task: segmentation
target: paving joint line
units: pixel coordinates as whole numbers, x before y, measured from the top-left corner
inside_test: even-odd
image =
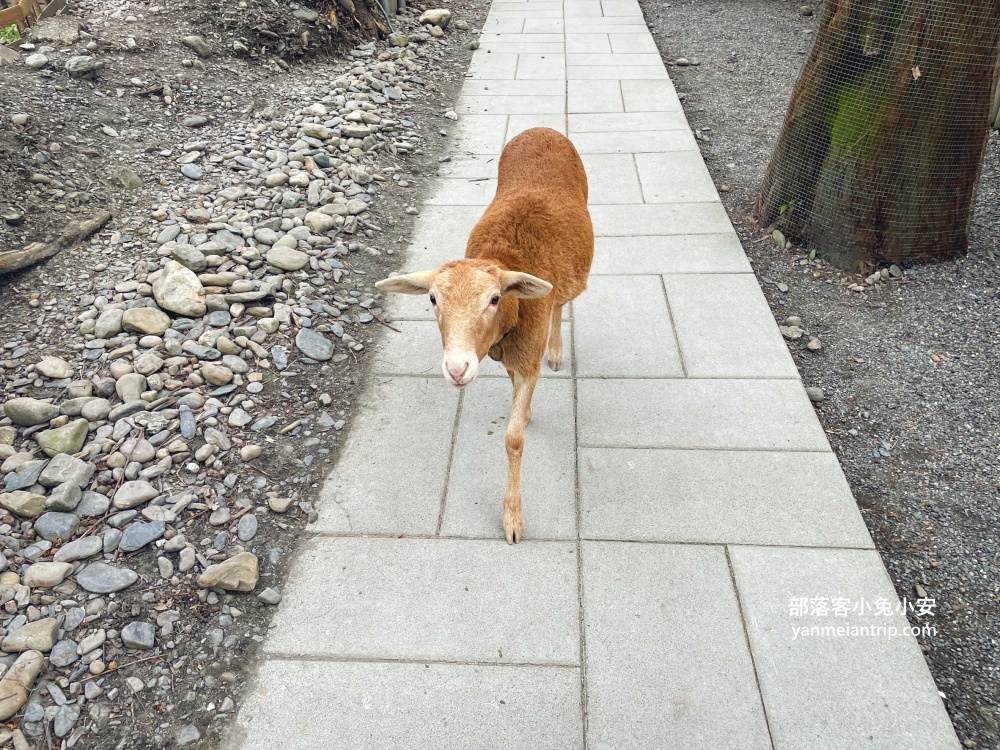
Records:
[[[443,526],[446,510],[446,503],[449,490],[451,473],[456,449],[459,428],[464,405],[465,391],[460,390],[453,427],[448,459],[445,470],[445,479],[441,497],[439,512],[436,528],[436,536],[440,536]]]
[[[409,658],[377,657],[343,654],[299,654],[287,652],[264,652],[264,658],[268,660],[320,663],[379,664],[433,665],[454,666],[537,668],[568,669],[580,669],[579,665],[565,662],[507,662],[433,658],[427,659]]]
[[[757,695],[764,719],[770,745],[773,750],[775,746],[771,725],[771,721],[766,704],[764,700],[754,653],[751,645],[746,617],[730,553],[730,549],[727,544],[724,548],[724,553],[732,587],[736,600],[744,643],[749,656],[754,674],[754,682],[757,691]]]

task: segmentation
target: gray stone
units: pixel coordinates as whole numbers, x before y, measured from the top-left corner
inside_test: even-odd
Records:
[[[331,359],[335,351],[334,344],[327,339],[321,334],[309,328],[301,328],[296,335],[295,342],[296,346],[305,356],[318,361],[327,361]]]
[[[97,68],[97,61],[92,57],[84,55],[78,55],[68,58],[64,64],[65,70],[72,75],[83,76],[89,75],[95,72]]]
[[[158,490],[145,480],[132,480],[122,484],[115,494],[113,500],[114,507],[123,510],[134,508],[142,504],[155,497],[159,494]]]
[[[107,339],[112,338],[117,335],[122,331],[122,320],[124,311],[118,308],[112,308],[110,307],[105,309],[97,319],[94,332],[95,337],[102,339]]]
[[[183,176],[196,181],[201,179],[204,175],[204,170],[196,164],[192,163],[181,165],[180,171]]]
[[[176,245],[171,251],[171,257],[179,263],[197,273],[204,271],[207,266],[205,256],[191,245]]]
[[[309,256],[301,251],[281,245],[274,245],[268,251],[266,255],[266,260],[269,264],[286,271],[296,271],[302,269],[308,264]]]
[[[144,650],[152,649],[155,644],[155,629],[153,625],[149,623],[140,621],[134,621],[129,623],[122,629],[121,634],[122,640],[125,646],[129,648]]]
[[[138,580],[138,574],[127,568],[115,567],[103,562],[93,562],[76,575],[78,585],[92,593],[112,593],[126,588]]]
[[[109,400],[102,398],[91,398],[81,411],[81,416],[91,422],[101,421],[107,418],[113,408],[113,404]]]
[[[128,373],[119,378],[116,384],[116,392],[125,404],[141,400],[141,394],[146,390],[147,384],[145,376],[134,372]]]
[[[99,536],[90,536],[77,539],[65,544],[58,549],[53,557],[54,561],[59,562],[73,562],[91,557],[102,552],[103,546],[103,539]]]
[[[69,666],[79,659],[77,652],[77,645],[75,641],[68,639],[56,642],[49,655],[49,660],[52,665],[58,668],[63,668]]]
[[[447,9],[428,9],[421,14],[418,20],[420,24],[426,24],[440,27],[442,30],[447,28],[451,18],[451,11]]]
[[[201,36],[193,35],[182,37],[182,43],[194,51],[199,57],[206,58],[211,57],[213,53],[212,48]]]
[[[77,515],[83,517],[94,517],[103,516],[108,510],[110,506],[110,500],[104,495],[94,492],[84,492],[80,504],[73,510]]]
[[[178,747],[183,747],[189,745],[197,741],[201,738],[201,733],[195,725],[190,724],[182,727],[175,732],[174,736],[174,740]]]
[[[135,551],[160,538],[165,532],[165,524],[161,521],[153,521],[148,523],[137,522],[126,528],[119,544],[119,550],[126,553]]]
[[[42,538],[52,542],[58,540],[69,541],[78,525],[80,520],[78,516],[72,513],[54,512],[47,512],[35,519],[34,526],[36,534]]]
[[[263,603],[271,605],[277,605],[281,600],[281,593],[277,588],[271,587],[260,592],[257,597]]]
[[[24,426],[32,426],[46,423],[55,418],[59,413],[59,407],[33,398],[21,397],[8,400],[4,404],[4,411],[6,415],[14,424]]]
[[[74,369],[62,358],[51,356],[45,357],[35,365],[35,370],[45,378],[58,380],[74,376]]]
[[[258,528],[258,521],[255,515],[251,514],[247,514],[241,517],[237,525],[237,535],[240,540],[245,542],[251,540],[256,536]]]
[[[82,488],[87,486],[96,469],[95,465],[80,459],[75,458],[68,454],[58,454],[49,461],[39,476],[39,483],[47,487],[55,486],[68,482]]]
[[[69,482],[66,482],[54,488],[46,499],[45,506],[47,510],[63,512],[69,512],[74,510],[77,506],[82,498],[82,492],[79,486],[74,483]]]
[[[37,461],[29,461],[24,463],[15,471],[7,477],[5,488],[9,492],[33,486],[37,482],[40,475],[47,463],[46,459]]]
[[[81,706],[74,703],[68,703],[59,707],[55,714],[53,722],[53,730],[57,738],[62,738],[69,734],[80,718],[81,710]]]

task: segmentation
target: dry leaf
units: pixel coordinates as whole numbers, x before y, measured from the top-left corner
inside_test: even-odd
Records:
[[[914,80],[918,80],[921,76],[921,72],[919,66],[914,66],[911,70],[912,75]]]

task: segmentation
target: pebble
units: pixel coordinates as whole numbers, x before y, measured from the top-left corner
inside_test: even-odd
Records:
[[[814,403],[822,402],[826,397],[824,389],[820,387],[808,387],[805,389],[808,397]]]
[[[154,626],[148,623],[140,621],[133,621],[126,625],[121,632],[121,637],[123,642],[126,647],[135,649],[146,650],[152,649],[155,644],[155,630]]]
[[[103,562],[94,562],[77,574],[77,583],[86,590],[92,593],[110,593],[122,590],[130,586],[138,580],[138,574],[127,568],[115,567]]]
[[[220,563],[211,565],[198,577],[198,585],[204,587],[216,587],[231,591],[252,591],[256,586],[258,579],[258,560],[254,554],[247,552],[242,552]]]

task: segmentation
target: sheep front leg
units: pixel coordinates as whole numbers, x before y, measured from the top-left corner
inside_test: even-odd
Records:
[[[506,539],[509,544],[518,543],[523,537],[523,520],[520,482],[525,430],[531,416],[531,400],[538,376],[537,371],[528,377],[510,370],[513,387],[513,398],[510,418],[506,429],[505,442],[508,459],[508,480],[503,509],[503,523]]]

